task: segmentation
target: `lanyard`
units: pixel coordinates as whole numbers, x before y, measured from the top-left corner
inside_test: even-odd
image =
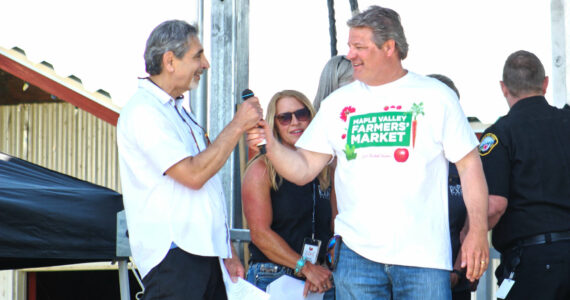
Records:
[[[191,125],[187,123],[186,119],[183,117],[179,110],[176,106],[176,104],[175,103],[173,107],[177,113],[186,125],[189,127],[190,131],[191,134],[199,152],[202,152],[202,150],[201,150],[193,131]]]
[[[202,151],[200,148],[196,138],[192,129],[192,127],[182,115],[175,103],[174,106],[173,106],[177,113],[183,121],[189,128],[195,143],[197,147],[200,152]],[[211,144],[207,133],[204,128],[199,125],[188,113],[185,109],[181,108],[189,119],[197,126],[201,129],[204,134],[206,142],[206,147],[210,145]]]
[[[197,126],[201,129],[204,134],[207,144],[208,147],[211,143],[207,132],[202,126],[197,123],[185,109],[182,109],[187,117]]]
[[[189,128],[195,143],[199,152],[203,151],[200,148],[193,131],[192,127],[182,115],[176,104],[176,100],[174,100],[174,104],[173,108],[175,109],[177,113],[183,121]],[[197,126],[201,129],[204,134],[206,141],[206,147],[210,145],[211,143],[209,139],[207,131],[201,126],[190,116],[186,110],[182,108],[182,109],[188,118]],[[147,77],[143,79],[146,79],[150,81],[150,82],[159,88],[163,89],[155,83],[150,77]],[[184,96],[181,96],[176,99],[180,99]]]
[[[313,241],[315,239],[316,219],[316,190],[317,190],[316,186],[315,181],[312,182],[313,194],[313,203],[312,222],[312,237]]]

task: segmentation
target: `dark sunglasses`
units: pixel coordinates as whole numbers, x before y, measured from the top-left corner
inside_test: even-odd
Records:
[[[289,112],[283,113],[277,115],[276,118],[282,126],[285,126],[290,124],[292,120],[293,115],[295,115],[296,119],[299,121],[308,121],[310,117],[310,112],[308,108],[304,108],[293,112]]]

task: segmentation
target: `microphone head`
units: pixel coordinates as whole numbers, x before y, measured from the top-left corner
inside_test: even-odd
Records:
[[[253,90],[252,92],[250,89],[245,89],[244,91],[243,89],[242,96],[241,95],[243,101],[244,100],[245,100],[249,98],[254,96]]]

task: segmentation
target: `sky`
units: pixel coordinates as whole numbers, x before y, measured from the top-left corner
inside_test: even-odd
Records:
[[[467,116],[475,116],[485,123],[492,123],[509,110],[499,87],[504,61],[510,53],[522,49],[535,53],[545,65],[547,75],[551,74],[552,66],[550,16],[550,1],[490,0],[469,1],[447,0],[396,0],[370,1],[358,0],[361,11],[374,3],[396,10],[400,15],[409,46],[408,58],[403,61],[404,68],[420,74],[440,73],[450,77],[455,83],[461,94],[461,104]],[[121,107],[136,90],[138,76],[145,76],[143,55],[146,39],[155,26],[167,19],[182,19],[192,23],[196,22],[196,0],[124,1],[19,0],[3,2],[0,12],[0,46],[6,48],[17,46],[25,50],[29,60],[36,62],[49,61],[60,76],[74,75],[81,78],[86,89],[92,91],[103,89],[110,93],[115,103]],[[330,56],[329,24],[326,1],[308,0],[250,0],[250,86],[265,106],[274,93],[284,89],[295,89],[314,99],[321,70]],[[345,22],[350,18],[349,0],[336,0],[335,4],[338,53],[347,54],[348,29]],[[208,41],[204,41],[207,57],[211,58]],[[208,16],[210,1],[205,0],[205,10]],[[551,101],[550,88],[546,98]]]

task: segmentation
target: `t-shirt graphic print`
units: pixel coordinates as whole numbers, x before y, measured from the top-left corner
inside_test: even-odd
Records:
[[[357,159],[357,149],[368,147],[396,147],[392,155],[397,162],[406,162],[410,154],[408,148],[415,148],[415,140],[417,132],[418,115],[424,115],[423,106],[423,102],[418,103],[413,103],[410,110],[403,110],[401,105],[388,105],[384,107],[383,111],[363,114],[358,114],[357,108],[350,106],[344,107],[340,114],[340,118],[347,123],[346,132],[342,134],[342,139],[346,139],[346,143],[344,151],[347,160]]]

